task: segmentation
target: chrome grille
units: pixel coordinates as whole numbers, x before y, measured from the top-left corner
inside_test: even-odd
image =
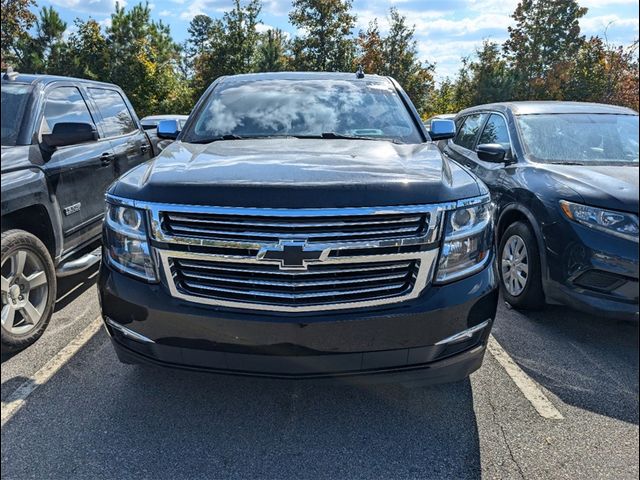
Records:
[[[217,207],[133,202],[133,206],[148,209],[152,244],[160,262],[164,280],[173,297],[190,302],[222,307],[285,312],[318,312],[392,304],[416,298],[430,283],[436,263],[442,223],[445,212],[455,207],[455,203],[385,207],[363,207],[324,209],[286,209]],[[289,261],[294,250],[295,261]]]
[[[170,259],[172,275],[177,288],[186,294],[220,300],[268,304],[282,306],[315,305],[340,302],[358,302],[391,297],[405,294],[413,288],[419,269],[419,260],[407,260],[384,262],[326,264],[310,265],[306,271],[283,271],[276,265],[261,265],[254,263],[236,263],[207,261],[188,259]]]
[[[212,240],[239,242],[277,242],[281,239],[305,239],[307,243],[316,243],[362,241],[419,237],[424,235],[429,223],[429,213],[395,213],[371,215],[292,216],[260,215],[244,215],[232,214],[228,215],[182,212],[161,212],[161,229],[169,235],[183,237],[194,237]]]

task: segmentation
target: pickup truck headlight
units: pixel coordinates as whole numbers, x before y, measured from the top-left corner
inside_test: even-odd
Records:
[[[571,220],[591,228],[605,232],[619,237],[638,242],[639,236],[639,228],[638,217],[632,214],[607,210],[562,200],[560,202],[561,209],[566,216]]]
[[[106,257],[109,264],[121,272],[152,282],[157,280],[157,274],[154,261],[152,257],[147,235],[145,211],[125,206],[108,204],[105,220],[105,243]]]
[[[435,282],[444,283],[470,275],[482,269],[488,262],[493,244],[493,206],[488,197],[480,203],[473,205],[464,205],[447,213],[443,244],[440,256]]]

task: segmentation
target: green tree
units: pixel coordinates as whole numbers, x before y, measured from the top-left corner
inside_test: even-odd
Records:
[[[30,11],[30,7],[35,5],[35,0],[1,0],[0,9],[2,13],[0,22],[1,26],[1,37],[0,41],[1,47],[1,62],[3,70],[7,64],[14,64],[18,59],[17,48],[19,44],[23,43],[29,38],[28,31],[34,24],[36,20],[36,16]]]
[[[64,73],[64,66],[62,60],[62,56],[66,46],[63,36],[67,26],[53,7],[43,7],[35,23],[36,29],[36,35],[22,38],[16,48],[20,71],[32,73],[41,73],[60,74]]]
[[[68,75],[95,80],[99,80],[110,78],[110,72],[108,67],[111,63],[111,58],[106,37],[104,36],[100,26],[95,20],[91,19],[84,21],[77,19],[75,22],[76,30],[69,36],[68,45],[66,50],[65,61]]]
[[[366,31],[360,32],[357,40],[358,52],[357,63],[362,65],[365,72],[389,76],[397,80],[405,90],[420,113],[426,112],[434,87],[434,65],[421,61],[418,56],[417,43],[414,37],[415,33],[415,27],[410,27],[407,23],[406,17],[401,15],[396,8],[391,8],[389,15],[389,32],[387,36],[381,36],[377,21],[371,22]]]
[[[373,19],[369,24],[367,30],[360,31],[356,39],[357,53],[357,64],[362,67],[365,72],[378,73],[385,69],[385,64],[384,39],[380,32],[377,19]]]
[[[416,27],[407,25],[406,17],[400,14],[396,8],[391,8],[389,17],[390,25],[389,33],[383,43],[383,53],[385,61],[385,67],[382,73],[391,76],[397,80],[407,93],[419,112],[425,112],[431,91],[434,87],[434,77],[435,65],[421,61],[418,56],[417,43],[414,37]]]
[[[472,61],[468,63],[468,68],[471,74],[470,84],[473,91],[471,98],[471,104],[480,104],[506,101],[512,99],[513,93],[515,86],[515,79],[512,70],[509,69],[507,62],[503,57],[500,50],[500,46],[494,42],[485,41],[480,49],[476,50],[476,60]]]
[[[287,58],[288,42],[283,31],[279,29],[269,29],[261,35],[258,52],[257,70],[261,72],[280,71],[286,70],[290,60]]]
[[[139,115],[170,113],[188,113],[190,108],[190,91],[186,84],[186,80],[179,75],[181,49],[171,38],[169,27],[161,22],[151,20],[149,4],[139,4],[128,10],[116,4],[116,10],[111,17],[111,25],[106,31],[106,44],[110,61],[104,74],[108,80],[121,86],[132,102]]]
[[[509,37],[504,46],[510,65],[518,75],[516,95],[522,98],[535,99],[556,98],[563,81],[557,74],[567,71],[567,67],[578,52],[585,39],[580,33],[579,20],[586,14],[587,9],[579,6],[577,0],[521,0],[512,16],[516,23],[514,27],[508,27]]]
[[[608,45],[600,37],[592,37],[583,44],[571,66],[567,81],[564,85],[564,96],[566,100],[585,101],[614,104],[625,106],[638,110],[638,61],[637,57],[638,41],[628,48]]]
[[[223,18],[206,22],[208,38],[204,38],[203,31],[192,23],[192,32],[189,41],[192,46],[199,41],[203,46],[203,50],[193,58],[193,84],[195,98],[198,98],[212,81],[221,76],[255,71],[256,66],[259,36],[257,29],[261,7],[261,0],[251,0],[245,6],[239,0],[235,0],[233,9],[224,13]],[[200,19],[199,24],[205,23]]]
[[[298,70],[307,71],[348,71],[352,69],[355,52],[355,43],[352,37],[352,31],[355,25],[356,17],[350,13],[351,9],[351,0],[293,0],[292,7],[289,17],[291,24],[304,34],[294,39],[292,47],[294,67]]]

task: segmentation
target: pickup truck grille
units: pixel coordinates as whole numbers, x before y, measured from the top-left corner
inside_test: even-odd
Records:
[[[241,242],[277,242],[281,239],[305,239],[307,243],[317,243],[393,239],[422,236],[428,226],[429,215],[425,213],[329,216],[290,216],[286,217],[276,216],[222,215],[213,214],[164,212],[162,216],[161,224],[164,231],[174,236]]]
[[[174,281],[178,289],[190,295],[212,299],[281,306],[312,305],[320,306],[329,303],[359,302],[392,297],[405,294],[413,288],[419,268],[419,261],[414,260],[385,262],[359,263],[349,263],[310,265],[306,271],[284,271],[279,269],[277,265],[258,265],[254,263],[238,263],[203,261],[183,259],[172,259],[171,264]]]

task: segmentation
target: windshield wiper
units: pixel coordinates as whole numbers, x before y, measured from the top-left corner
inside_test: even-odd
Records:
[[[350,135],[342,134],[334,132],[324,132],[318,135],[292,135],[296,138],[305,139],[336,139],[359,140],[386,141],[389,141],[393,143],[404,143],[394,138],[377,137],[371,136],[362,136]]]
[[[238,140],[248,138],[233,134],[226,134],[224,135],[218,136],[205,139],[195,140],[188,143],[200,144],[204,144],[211,143],[216,141],[229,140]]]

